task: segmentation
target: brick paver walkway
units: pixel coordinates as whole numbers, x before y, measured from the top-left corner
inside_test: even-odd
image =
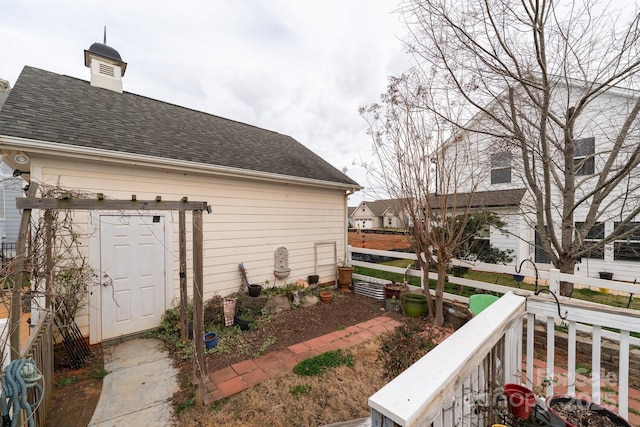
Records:
[[[266,354],[258,358],[241,362],[209,374],[205,379],[205,391],[204,404],[208,405],[217,400],[225,398],[292,370],[295,365],[304,360],[330,350],[345,349],[392,330],[401,323],[386,316],[379,316],[371,320],[300,343],[292,345],[284,349]]]

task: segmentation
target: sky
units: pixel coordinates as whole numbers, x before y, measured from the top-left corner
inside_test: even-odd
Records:
[[[0,36],[3,45],[0,57],[0,76],[14,86],[23,67],[27,65],[89,81],[89,69],[84,66],[84,52],[93,42],[102,42],[105,25],[108,45],[116,49],[127,64],[122,86],[125,91],[168,102],[289,135],[341,170],[365,188],[349,198],[349,206],[384,196],[368,181],[366,171],[359,165],[371,156],[371,138],[366,134],[367,124],[358,113],[358,108],[378,101],[390,75],[399,75],[411,65],[401,40],[407,32],[396,11],[399,0],[263,0],[227,1],[217,0],[159,1],[113,0],[101,3],[79,0],[4,0]]]

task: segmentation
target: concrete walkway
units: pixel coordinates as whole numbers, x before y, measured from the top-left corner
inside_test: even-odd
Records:
[[[178,371],[172,366],[172,362],[167,352],[162,350],[162,341],[155,339],[134,339],[104,348],[105,369],[110,373],[104,378],[99,401],[89,425],[98,427],[137,426],[166,426],[172,424],[173,414],[171,398],[178,389],[177,378]]]

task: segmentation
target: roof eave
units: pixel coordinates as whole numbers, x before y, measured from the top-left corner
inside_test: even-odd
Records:
[[[84,147],[61,143],[55,143],[53,147],[51,142],[4,135],[0,135],[0,149],[26,151],[39,154],[73,158],[93,160],[97,159],[114,163],[124,163],[155,168],[161,168],[165,170],[172,170],[184,172],[184,168],[196,173],[221,175],[223,176],[251,178],[263,181],[295,183],[295,184],[344,190],[357,191],[365,188],[359,185],[299,177],[209,164],[151,156]]]

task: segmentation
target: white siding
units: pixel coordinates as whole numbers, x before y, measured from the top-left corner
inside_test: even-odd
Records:
[[[337,241],[338,257],[345,252],[346,200],[345,191],[272,182],[171,172],[160,172],[133,166],[124,168],[110,165],[86,162],[75,162],[70,166],[64,162],[32,158],[34,178],[46,185],[53,185],[95,193],[101,192],[109,199],[130,199],[133,194],[140,200],[150,200],[159,195],[166,201],[176,201],[186,196],[191,201],[205,201],[212,206],[213,214],[204,214],[204,279],[205,299],[212,297],[215,293],[226,294],[240,289],[241,278],[238,266],[242,261],[247,270],[249,280],[256,283],[268,280],[274,284],[274,251],[281,246],[288,248],[290,276],[285,280],[290,283],[314,273],[314,241]],[[179,295],[178,218],[177,212],[173,214],[174,230],[173,247],[174,295]],[[187,213],[188,278],[191,289],[191,214]],[[324,267],[318,273],[322,282],[335,280],[335,268]],[[333,250],[330,255],[325,252],[319,264],[333,263]],[[87,224],[87,215],[79,212],[76,216],[79,224]],[[285,281],[279,280],[277,285],[283,285]],[[85,325],[84,318],[78,322]]]

